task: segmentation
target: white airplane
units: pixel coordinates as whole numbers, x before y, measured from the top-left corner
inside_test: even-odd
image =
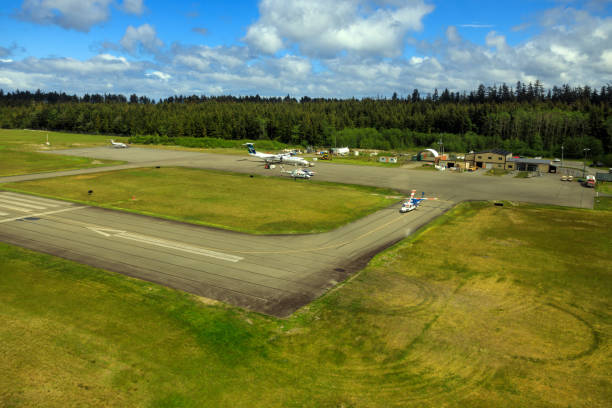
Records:
[[[295,179],[300,178],[306,179],[310,179],[314,174],[312,171],[303,169],[296,169],[288,171],[281,167],[281,173],[284,173]]]
[[[246,143],[248,150],[250,156],[256,157],[268,163],[284,163],[303,166],[313,166],[314,164],[309,162],[303,158],[291,155],[287,153],[277,154],[273,154],[257,152],[254,147],[253,143]]]
[[[404,202],[400,210],[401,213],[404,213],[412,211],[416,209],[420,205],[423,200],[437,200],[437,198],[428,198],[424,197],[424,192],[422,193],[422,197],[420,198],[415,198],[414,196],[416,192],[416,190],[412,190],[411,193],[410,197],[408,201]]]
[[[128,146],[127,144],[120,142],[115,142],[112,138],[110,141],[112,146],[115,148],[127,148]]]

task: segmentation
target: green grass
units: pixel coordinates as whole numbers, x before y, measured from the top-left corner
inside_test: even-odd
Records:
[[[596,186],[596,191],[603,193],[612,195],[612,182],[606,182],[600,181],[602,182],[598,182]]]
[[[528,178],[529,174],[529,172],[525,171],[520,171],[513,177],[518,178]]]
[[[377,188],[284,178],[256,176],[185,168],[142,168],[82,175],[6,184],[2,186],[12,190],[68,199],[92,205],[131,211],[188,222],[253,233],[304,233],[326,231],[345,224],[390,205],[399,200],[393,190]],[[90,196],[88,190],[94,190]]]
[[[415,167],[413,168],[414,170],[433,171],[438,171],[433,164],[423,164],[420,166]]]
[[[368,166],[391,167],[400,167],[402,163],[402,159],[398,157],[398,163],[387,163],[379,161],[379,157],[388,157],[381,153],[379,156],[374,156],[370,157],[369,155],[363,154],[359,156],[350,155],[344,156],[335,156],[330,160],[321,160],[321,162],[326,162],[338,164],[344,164],[361,165]],[[392,158],[392,155],[387,156]]]
[[[109,141],[111,138],[117,141],[127,141],[127,137],[116,137],[105,135],[96,135],[58,132],[35,130],[9,129],[0,129],[0,146],[4,147],[11,150],[28,151],[51,150],[74,148],[79,148],[110,145]],[[46,146],[47,134],[50,145]]]
[[[488,203],[469,203],[452,210],[419,234],[378,255],[363,272],[286,320],[274,319],[191,296],[155,285],[0,243],[0,406],[115,406],[182,407],[214,406],[399,407],[608,407],[612,399],[610,364],[612,269],[609,249],[612,219],[603,212],[530,206],[495,207]]]
[[[501,176],[509,174],[509,171],[504,169],[488,169],[490,170],[486,171],[485,175],[494,176]]]
[[[124,163],[120,161],[100,160],[89,158],[40,153],[39,150],[49,150],[76,147],[88,147],[108,144],[107,139],[99,136],[37,131],[0,129],[0,176],[7,176],[36,173],[53,171],[105,166]],[[45,145],[47,133],[49,136],[50,146]]]
[[[594,209],[597,210],[601,210],[612,211],[612,197],[596,197],[594,200]]]

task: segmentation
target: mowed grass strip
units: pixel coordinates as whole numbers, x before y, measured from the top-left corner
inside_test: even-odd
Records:
[[[69,170],[94,167],[98,167],[119,164],[124,162],[82,157],[53,155],[49,154],[33,152],[5,149],[0,146],[0,177],[18,175],[65,170]]]
[[[104,166],[120,164],[125,162],[89,158],[40,153],[39,151],[61,149],[76,147],[91,147],[109,144],[108,137],[100,136],[29,130],[20,130],[0,129],[0,177],[26,174]],[[50,145],[46,145],[48,135]]]
[[[110,208],[126,210],[188,222],[245,232],[262,234],[279,233],[306,233],[326,231],[350,222],[398,201],[392,190],[286,178],[255,176],[185,168],[141,168],[139,169],[117,171],[7,184],[5,187],[15,190],[79,201],[88,204]]]
[[[143,282],[0,243],[0,349],[0,406],[78,406],[82,405],[170,407],[224,406],[241,407],[263,406],[474,407],[609,407],[612,396],[610,373],[612,274],[610,251],[612,220],[605,212],[523,206],[496,207],[487,203],[468,203],[451,210],[418,235],[378,255],[363,272],[286,320],[274,319]]]
[[[53,150],[61,149],[93,147],[106,145],[110,146],[110,138],[118,141],[127,142],[128,138],[116,136],[69,133],[40,130],[14,129],[0,129],[0,146],[13,150],[26,151]],[[49,145],[46,144],[48,139]]]

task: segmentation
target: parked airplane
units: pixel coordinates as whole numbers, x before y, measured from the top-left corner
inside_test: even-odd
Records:
[[[120,142],[115,142],[112,138],[110,141],[112,146],[115,148],[127,148],[128,146],[127,144]]]
[[[314,165],[303,158],[295,156],[292,156],[288,153],[277,154],[273,154],[257,152],[254,147],[253,143],[247,143],[243,145],[247,146],[249,155],[256,157],[268,163],[284,163],[303,166],[312,166]]]
[[[412,211],[416,209],[420,205],[423,200],[435,200],[438,198],[428,198],[424,197],[424,192],[422,193],[422,197],[420,198],[416,198],[414,197],[416,192],[416,190],[412,190],[411,193],[410,197],[408,201],[404,202],[400,210],[401,213],[404,213]]]
[[[295,179],[300,178],[306,179],[310,179],[314,174],[315,173],[311,171],[306,169],[302,169],[286,170],[281,166],[281,173],[284,173]]]

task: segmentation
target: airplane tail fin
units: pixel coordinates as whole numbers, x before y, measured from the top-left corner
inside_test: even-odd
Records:
[[[247,143],[244,145],[246,145],[248,149],[248,153],[251,154],[256,154],[256,151],[253,144],[251,143]]]

